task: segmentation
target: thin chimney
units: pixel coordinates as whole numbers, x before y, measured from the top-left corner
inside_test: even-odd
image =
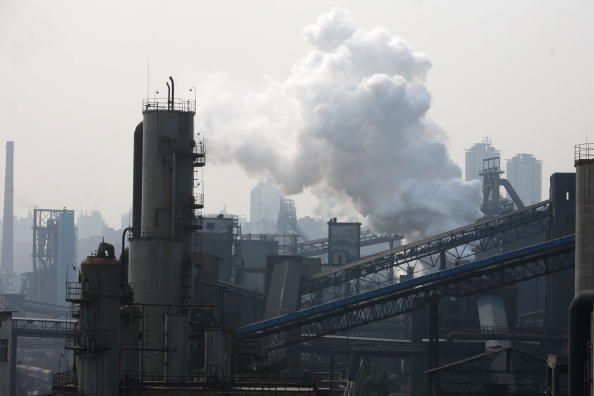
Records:
[[[6,144],[6,157],[5,178],[4,199],[3,222],[1,268],[3,272],[13,272],[13,240],[14,220],[13,205],[14,183],[13,175],[14,173],[14,142],[8,141]]]

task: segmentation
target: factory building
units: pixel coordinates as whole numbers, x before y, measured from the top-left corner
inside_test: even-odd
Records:
[[[542,162],[534,157],[532,154],[523,154],[516,155],[507,161],[506,168],[506,172],[507,178],[514,187],[523,203],[527,206],[541,201],[542,187]]]
[[[206,254],[216,257],[218,261],[217,270],[218,281],[231,282],[233,275],[234,268],[238,264],[239,248],[238,237],[241,231],[238,219],[236,216],[221,215],[214,216],[205,216],[202,220],[201,251]]]
[[[143,119],[134,132],[133,223],[119,257],[113,245],[104,242],[81,263],[78,279],[67,282],[66,295],[76,324],[65,345],[76,354],[75,366],[54,378],[54,389],[59,394],[75,393],[88,395],[247,394],[363,394],[370,389],[406,395],[545,394],[546,353],[563,354],[567,344],[567,307],[569,297],[565,272],[573,263],[560,257],[569,254],[573,223],[584,229],[576,249],[582,249],[580,272],[588,274],[587,253],[590,162],[580,164],[577,196],[572,175],[552,175],[550,200],[526,207],[516,193],[508,203],[500,197],[500,187],[515,191],[507,179],[502,179],[498,156],[486,158],[482,165],[485,217],[477,222],[363,258],[361,223],[328,221],[328,238],[308,242],[297,225],[294,201],[280,198],[276,234],[240,234],[237,218],[228,215],[202,216],[203,200],[202,182],[195,172],[205,164],[205,153],[194,131],[195,102],[176,99],[174,82],[170,79],[168,100],[153,99],[143,102]],[[572,223],[576,204],[585,218]],[[329,265],[323,266],[319,257],[326,248]],[[577,292],[592,289],[587,281],[581,281]],[[591,303],[580,332],[583,337],[591,310]],[[475,372],[459,372],[456,368],[470,364]],[[282,241],[292,237],[291,245]]]
[[[465,181],[477,180],[481,180],[480,174],[483,168],[483,160],[488,158],[499,157],[500,153],[491,143],[490,138],[485,138],[482,142],[474,144],[471,148],[467,149],[465,155]]]
[[[360,258],[360,247],[361,223],[355,222],[338,222],[335,217],[328,222],[328,264],[332,266],[338,266],[347,264]]]

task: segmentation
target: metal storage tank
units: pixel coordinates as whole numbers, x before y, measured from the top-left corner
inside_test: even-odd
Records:
[[[144,320],[141,348],[141,370],[147,375],[167,378],[171,376],[179,377],[187,375],[189,321],[188,302],[191,297],[194,211],[201,204],[194,194],[194,167],[197,156],[194,128],[195,102],[176,100],[172,95],[166,102],[160,99],[145,100],[143,104],[142,143],[142,169],[137,172],[142,177],[141,220],[141,230],[135,230],[129,249],[129,282],[134,287],[135,302],[143,306]]]
[[[121,344],[120,367],[120,374],[122,381],[127,382],[131,381],[139,377],[139,349],[141,345],[139,341],[140,329],[140,325],[142,317],[139,307],[127,305],[122,307],[120,313],[121,322],[120,333]]]
[[[85,395],[115,396],[119,394],[120,332],[120,308],[122,295],[121,290],[121,265],[115,258],[113,246],[105,243],[101,243],[96,256],[90,256],[80,264],[80,283],[70,284],[68,291],[70,301],[78,300],[81,304],[79,326],[73,347],[77,352],[76,356],[79,393]]]

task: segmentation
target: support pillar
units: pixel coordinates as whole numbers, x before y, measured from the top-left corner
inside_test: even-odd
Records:
[[[16,396],[16,370],[17,348],[17,336],[13,331],[11,335],[10,347],[9,368],[9,396]]]
[[[435,298],[431,301],[430,306],[429,335],[428,362],[428,369],[436,368],[439,364],[439,314],[439,300]],[[438,374],[431,373],[428,374],[427,389],[427,395],[432,396],[438,394],[439,385]]]

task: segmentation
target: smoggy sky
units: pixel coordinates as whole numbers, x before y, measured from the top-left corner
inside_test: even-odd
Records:
[[[364,1],[161,1],[0,1],[0,140],[15,140],[15,212],[22,215],[35,206],[101,210],[111,225],[119,225],[119,215],[130,208],[132,171],[132,131],[141,118],[141,99],[156,89],[163,90],[167,75],[176,78],[176,93],[185,94],[191,86],[202,86],[215,74],[225,73],[234,84],[258,88],[268,76],[277,81],[289,79],[292,67],[312,49],[303,36],[304,27],[315,23],[318,17],[337,5],[349,11],[358,28],[371,29],[380,25],[427,56],[432,65],[423,82],[432,99],[427,116],[444,130],[452,159],[462,167],[465,149],[488,135],[506,159],[519,152],[531,152],[543,161],[544,180],[554,171],[573,171],[573,145],[594,138],[594,119],[591,108],[594,103],[594,4],[590,1]],[[259,180],[232,164],[209,164],[206,169],[206,210],[213,212],[225,207],[229,213],[249,214],[249,190]],[[316,206],[312,193],[297,195],[298,215],[311,214]],[[147,88],[147,65],[150,59],[150,92]],[[4,173],[4,153],[2,149],[0,171]]]

